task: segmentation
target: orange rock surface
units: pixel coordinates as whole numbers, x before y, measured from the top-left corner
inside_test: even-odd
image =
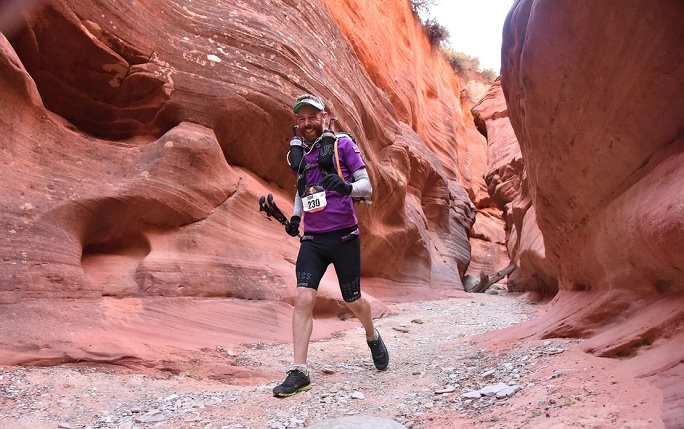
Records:
[[[485,178],[490,196],[495,205],[502,210],[505,223],[505,240],[508,255],[515,266],[514,271],[508,276],[507,287],[509,291],[533,291],[545,295],[551,295],[557,292],[556,268],[545,256],[544,239],[537,225],[535,208],[530,199],[527,173],[518,141],[508,116],[508,110],[499,78],[497,79],[484,96],[472,109],[478,129],[487,138],[489,150],[488,155],[488,171]]]
[[[684,28],[681,24],[684,6],[680,1],[647,2],[636,1],[623,8],[607,4],[578,4],[573,1],[518,0],[505,23],[502,53],[502,84],[511,123],[517,137],[526,168],[529,197],[543,241],[546,259],[555,267],[559,291],[542,319],[513,330],[518,337],[584,337],[583,349],[598,356],[623,359],[623,369],[636,377],[647,378],[663,390],[663,422],[667,428],[684,427],[684,244],[684,85]]]
[[[470,108],[485,85],[458,78],[444,59],[434,51],[405,3],[381,9],[374,2],[301,2],[300,6],[250,1],[233,4],[204,1],[53,1],[26,3],[0,37],[0,129],[3,214],[0,225],[6,233],[0,249],[0,300],[6,333],[0,340],[0,363],[55,363],[87,360],[159,367],[172,354],[180,366],[196,347],[256,341],[289,341],[297,241],[285,235],[281,224],[264,219],[258,212],[258,197],[271,192],[282,209],[291,213],[295,182],[285,160],[292,123],[291,103],[295,96],[311,90],[326,99],[329,111],[338,118],[337,128],[352,132],[360,143],[374,187],[373,204],[358,206],[362,238],[364,289],[371,298],[375,317],[388,311],[382,301],[462,294],[461,278],[471,263],[486,270],[508,264],[497,223],[482,223],[475,246],[469,240],[478,207],[485,204],[486,141],[473,125]],[[324,279],[316,310],[315,339],[349,325],[332,269]]]

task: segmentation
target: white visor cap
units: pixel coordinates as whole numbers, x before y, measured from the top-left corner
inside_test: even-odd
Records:
[[[325,111],[325,104],[319,99],[311,97],[307,97],[300,100],[295,104],[292,111],[296,114],[302,106],[307,105],[311,106],[320,111]]]

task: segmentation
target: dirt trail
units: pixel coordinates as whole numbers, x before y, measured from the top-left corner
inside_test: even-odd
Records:
[[[368,415],[390,418],[409,428],[564,428],[663,428],[659,415],[662,400],[658,390],[621,372],[616,361],[592,357],[578,350],[579,340],[555,339],[523,342],[500,350],[476,341],[475,335],[535,318],[537,306],[515,297],[472,294],[465,298],[391,304],[392,315],[376,321],[392,355],[388,372],[375,371],[360,326],[311,343],[310,360],[313,389],[290,398],[273,398],[270,391],[282,379],[291,359],[291,345],[251,344],[236,352],[239,364],[273,374],[273,380],[244,380],[244,386],[185,374],[145,374],[123,368],[82,365],[45,368],[0,368],[0,427],[11,429],[142,428],[262,429],[306,427],[325,419],[351,415]]]

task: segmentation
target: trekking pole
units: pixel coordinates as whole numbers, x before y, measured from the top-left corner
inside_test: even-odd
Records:
[[[269,193],[267,197],[261,196],[259,200],[259,211],[265,213],[268,220],[271,220],[271,218],[275,218],[278,222],[287,227],[291,224],[290,223],[287,218],[276,204],[273,198],[272,194]],[[301,238],[301,233],[296,235]]]

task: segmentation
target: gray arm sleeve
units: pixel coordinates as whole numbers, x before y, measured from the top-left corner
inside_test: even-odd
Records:
[[[294,206],[294,211],[293,216],[302,216],[303,207],[303,203],[301,197],[300,197],[298,192],[295,193]]]
[[[353,175],[352,189],[351,196],[354,197],[367,197],[371,195],[372,191],[372,186],[366,169],[362,168],[354,172]]]

